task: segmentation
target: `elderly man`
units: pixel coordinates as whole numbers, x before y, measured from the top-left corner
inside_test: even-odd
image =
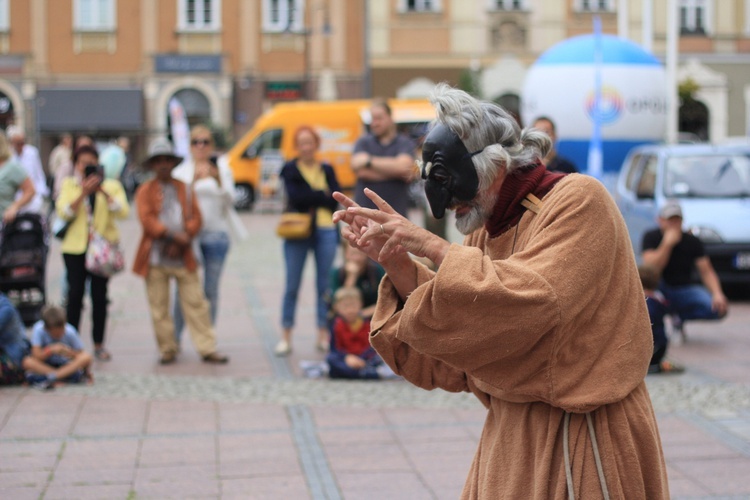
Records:
[[[683,216],[681,207],[678,201],[670,200],[659,210],[658,227],[644,234],[642,245],[644,263],[652,265],[661,273],[662,279],[659,287],[669,304],[670,312],[675,314],[673,321],[675,328],[684,335],[683,324],[685,320],[717,320],[726,316],[728,309],[728,301],[722,290],[721,284],[701,241],[694,235],[682,229]],[[704,286],[694,283],[692,275],[695,268]]]
[[[35,191],[35,195],[33,199],[20,210],[24,212],[36,213],[41,215],[43,212],[44,199],[49,195],[49,189],[39,153],[38,149],[32,145],[26,143],[26,137],[24,131],[19,127],[11,125],[7,129],[7,135],[11,146],[13,157],[26,171],[34,186]]]
[[[371,330],[371,343],[394,371],[421,388],[473,392],[489,411],[462,498],[669,498],[668,486],[657,426],[644,380],[653,348],[647,310],[625,224],[606,189],[592,177],[549,173],[540,160],[550,148],[550,139],[538,130],[521,131],[510,115],[497,105],[478,101],[461,91],[440,84],[432,97],[439,119],[424,141],[422,170],[428,200],[435,217],[443,217],[446,209],[455,210],[458,229],[467,235],[464,245],[452,244],[407,221],[371,190],[366,194],[379,208],[366,210],[338,192],[335,196],[347,209],[335,213],[335,220],[347,222],[343,237],[383,265],[388,275],[382,280]],[[410,258],[409,253],[432,260],[439,266],[436,273]]]
[[[372,103],[370,110],[371,116],[370,133],[358,139],[354,147],[351,165],[358,178],[355,188],[355,199],[358,204],[372,208],[376,207],[364,194],[365,187],[376,191],[401,215],[407,216],[409,201],[409,184],[415,176],[414,159],[416,145],[409,137],[398,133],[392,117],[391,110],[386,101],[378,99]]]
[[[144,278],[157,343],[161,354],[160,363],[166,365],[176,363],[178,352],[173,319],[169,312],[170,296],[170,282],[174,280],[180,297],[181,306],[193,343],[205,363],[224,364],[229,361],[229,357],[216,351],[216,334],[211,324],[209,304],[204,295],[196,269],[198,265],[192,242],[202,225],[202,218],[197,200],[191,187],[172,177],[172,171],[183,159],[175,154],[169,141],[164,138],[156,138],[151,144],[143,166],[154,171],[154,178],[140,186],[136,194],[136,206],[143,231],[133,265],[133,271]]]

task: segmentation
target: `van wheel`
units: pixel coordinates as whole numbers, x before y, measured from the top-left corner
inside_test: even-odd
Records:
[[[251,210],[255,200],[255,193],[253,187],[248,184],[235,184],[235,208],[238,210]]]

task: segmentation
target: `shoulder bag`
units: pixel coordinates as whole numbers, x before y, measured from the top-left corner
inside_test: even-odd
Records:
[[[111,242],[95,230],[93,222],[93,216],[90,211],[89,216],[89,240],[85,258],[85,267],[91,273],[100,276],[108,278],[124,270],[125,264],[124,255],[117,242]]]
[[[286,239],[304,239],[312,236],[313,224],[313,212],[295,212],[287,211],[282,213],[276,228],[276,234],[280,237]]]

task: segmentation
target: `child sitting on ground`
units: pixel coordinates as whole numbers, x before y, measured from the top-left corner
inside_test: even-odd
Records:
[[[361,291],[357,287],[350,286],[339,288],[333,295],[333,308],[335,315],[332,325],[332,337],[330,351],[327,357],[327,362],[329,366],[329,376],[333,378],[356,379],[371,379],[394,378],[395,374],[389,368],[371,346],[369,342],[370,320],[363,317],[362,312],[363,304]]]
[[[666,354],[668,343],[665,326],[664,319],[668,312],[668,303],[658,288],[660,278],[658,270],[653,266],[644,264],[638,267],[639,274],[646,298],[649,316],[652,327],[652,332],[654,343],[654,349],[648,372],[649,374],[664,373],[683,373],[685,368],[664,359]]]
[[[91,382],[89,368],[92,359],[90,354],[83,350],[83,345],[79,335],[75,328],[67,322],[66,311],[61,307],[52,305],[44,308],[41,315],[42,319],[35,323],[32,331],[31,346],[31,355],[24,359],[23,366],[32,376],[35,386],[44,389],[52,389],[57,381],[78,383],[82,381]]]

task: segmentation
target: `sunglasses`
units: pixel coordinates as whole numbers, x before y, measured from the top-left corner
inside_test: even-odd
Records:
[[[191,145],[196,146],[200,145],[207,146],[211,144],[211,140],[209,139],[192,139],[191,141]]]

